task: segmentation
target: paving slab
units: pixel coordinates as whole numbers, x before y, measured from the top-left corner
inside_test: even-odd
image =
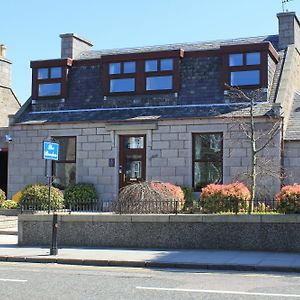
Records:
[[[147,267],[174,268],[213,269],[249,271],[269,271],[292,272],[300,272],[300,253],[278,253],[270,252],[209,250],[192,250],[180,249],[172,250],[168,249],[164,250],[156,249],[129,249],[95,248],[84,248],[64,247],[58,249],[58,255],[50,256],[48,247],[20,247],[17,243],[17,236],[13,235],[2,235],[0,237],[0,261],[42,263],[53,263],[83,265],[108,266]]]

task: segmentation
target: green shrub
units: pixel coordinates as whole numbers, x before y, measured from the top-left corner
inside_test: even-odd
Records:
[[[94,185],[93,184],[85,183],[80,183],[76,184],[70,185],[65,189],[64,197],[65,199],[65,204],[66,206],[79,204],[83,204],[85,205],[93,203],[98,200],[97,192]]]
[[[194,204],[194,191],[192,187],[185,186],[181,186],[181,188],[184,194],[185,202],[184,206],[184,210],[191,209],[193,208]]]
[[[292,185],[283,186],[280,192],[276,197],[276,208],[278,212],[283,213],[300,213],[300,185],[296,184]]]
[[[5,200],[6,200],[6,196],[4,191],[1,189],[0,190],[0,207]]]
[[[38,210],[47,210],[48,208],[48,192],[49,190],[47,185],[41,184],[33,184],[25,187],[22,191],[21,203],[26,206],[30,206],[34,207]],[[60,190],[54,187],[51,187],[51,209],[59,209],[64,207],[64,203],[63,194]]]
[[[8,209],[14,209],[18,208],[18,204],[15,202],[11,200],[7,200],[3,202],[1,206],[1,208]]]
[[[242,183],[234,183],[232,184],[220,184],[211,184],[202,189],[200,200],[200,204],[202,208],[204,213],[236,212],[235,213],[241,212],[245,212],[248,206],[251,196],[249,191],[247,187]]]

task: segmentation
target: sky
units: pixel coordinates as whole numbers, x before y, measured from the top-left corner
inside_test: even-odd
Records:
[[[60,57],[60,42],[59,33],[75,33],[92,42],[96,50],[176,43],[214,40],[277,34],[278,30],[277,13],[282,11],[282,5],[281,0],[161,0],[42,0],[0,0],[1,13],[0,18],[0,44],[6,45],[7,49],[6,58],[12,61],[12,87],[20,102],[24,103],[31,95],[31,77],[30,60],[53,59]],[[296,12],[300,19],[300,0],[293,0],[286,4],[285,9]]]

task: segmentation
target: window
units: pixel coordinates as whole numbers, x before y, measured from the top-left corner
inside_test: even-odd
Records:
[[[57,60],[37,61],[31,62],[31,66],[33,75],[32,90],[32,99],[44,99],[65,98],[67,95],[67,79],[68,67],[71,67],[72,63],[72,59],[55,59]]]
[[[180,49],[175,50],[151,52],[132,53],[109,55],[105,55],[100,58],[103,64],[102,73],[103,78],[102,82],[104,94],[105,96],[118,95],[133,95],[163,93],[178,93],[180,76],[179,72],[180,60],[184,55],[184,51]]]
[[[236,86],[255,85],[259,85],[260,81],[260,71],[258,70],[255,70],[251,71],[232,71],[230,74],[231,77],[230,78],[231,86]]]
[[[52,67],[50,68],[39,68],[38,71],[38,79],[52,79],[61,78],[62,76],[62,68],[60,67]]]
[[[172,90],[173,88],[173,75],[168,73],[171,73],[169,72],[165,73],[165,71],[173,71],[173,59],[169,58],[165,59],[153,60],[146,60],[145,63],[145,71],[147,75],[146,80],[146,91]],[[158,74],[160,75],[167,74],[164,76],[154,76]],[[151,77],[148,73],[151,72]]]
[[[146,80],[146,89],[147,91],[154,90],[167,90],[172,89],[172,76],[154,76],[152,77],[147,77]]]
[[[200,134],[193,134],[193,185],[195,190],[199,191],[208,184],[215,183],[215,184],[222,183],[223,177],[223,140],[222,133],[204,133]]]
[[[245,53],[236,53],[228,55],[228,64],[229,80],[230,86],[261,86],[261,52],[247,52]]]
[[[67,185],[76,183],[76,137],[55,137],[55,141],[59,143],[60,147],[59,152],[59,161],[53,161],[53,172],[54,180],[53,182],[55,186],[63,190]]]
[[[45,96],[57,96],[61,94],[61,83],[52,83],[48,84],[39,84],[38,87],[39,87],[38,96],[42,97]]]
[[[130,92],[134,92],[135,90],[135,77],[131,76],[135,76],[136,68],[136,62],[132,61],[127,61],[129,62],[125,62],[111,63],[109,65],[109,73],[110,77],[109,81],[109,89],[110,93]],[[128,76],[129,74],[129,78],[123,78]]]
[[[131,92],[135,90],[135,79],[133,78],[127,78],[123,79],[111,79],[110,82],[110,92]]]

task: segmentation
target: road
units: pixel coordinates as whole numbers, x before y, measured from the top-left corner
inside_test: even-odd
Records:
[[[129,268],[74,266],[46,264],[10,263],[2,262],[0,266],[0,299],[10,300],[23,299],[38,300],[45,299],[69,299],[73,300],[82,299],[119,299],[144,299],[176,300],[181,299],[223,299],[227,300],[242,299],[300,299],[300,274],[271,274],[238,272],[176,270],[164,270]]]

